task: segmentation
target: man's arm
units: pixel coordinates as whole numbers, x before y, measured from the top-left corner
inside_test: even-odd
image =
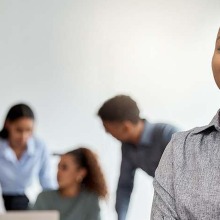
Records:
[[[125,220],[126,218],[128,208],[130,200],[131,193],[133,189],[134,178],[135,172],[135,167],[131,162],[125,152],[124,153],[122,149],[122,159],[120,175],[118,185],[116,199],[116,209],[118,216],[118,220]]]
[[[179,220],[176,210],[173,184],[174,186],[174,179],[175,171],[173,168],[173,138],[166,148],[160,162],[155,174],[154,183],[154,196],[152,208],[151,213],[151,220]]]
[[[173,126],[168,124],[168,126],[167,124],[163,130],[163,135],[162,133],[163,141],[163,145],[165,146],[169,145],[168,144],[171,140],[173,134],[179,131],[179,129]]]

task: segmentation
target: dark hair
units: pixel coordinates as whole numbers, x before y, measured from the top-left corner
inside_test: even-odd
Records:
[[[106,101],[101,107],[98,112],[98,116],[104,121],[119,121],[119,122],[128,120],[134,123],[137,123],[140,119],[139,114],[140,112],[138,107],[136,103],[131,97],[124,95],[118,95]]]
[[[5,125],[7,121],[12,122],[17,120],[18,119],[25,117],[30,118],[34,120],[34,114],[32,110],[28,105],[24,104],[20,103],[22,104],[17,104],[11,107],[8,112],[5,120],[4,125],[1,131],[0,132],[0,138],[7,139],[8,137],[8,132],[5,126]]]
[[[65,155],[69,155],[72,156],[80,168],[84,168],[88,171],[86,176],[81,183],[88,191],[96,193],[100,198],[106,198],[107,194],[107,188],[103,173],[97,159],[96,155],[90,150],[86,148],[82,147],[75,150],[66,153]]]

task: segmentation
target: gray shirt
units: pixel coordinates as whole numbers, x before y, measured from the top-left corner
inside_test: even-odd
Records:
[[[145,121],[144,129],[140,140],[138,144],[136,145],[129,143],[122,143],[122,159],[120,175],[118,185],[117,192],[116,205],[116,209],[118,216],[118,220],[125,220],[130,200],[130,196],[133,189],[134,178],[136,169],[140,168],[141,169],[154,178],[155,171],[157,167],[163,152],[165,148],[169,142],[173,133],[177,131],[175,127],[171,125],[162,123],[157,123],[153,124]]]
[[[177,133],[173,136],[171,141],[165,150],[159,165],[156,171],[154,182],[154,187],[155,191],[153,205],[152,207],[151,220],[216,220],[220,220],[220,110],[209,125],[202,127],[193,129],[189,131]]]
[[[55,190],[50,190],[52,191],[45,191],[39,194],[39,195],[33,208],[35,210],[58,210],[60,213],[60,220],[100,220],[100,211],[98,197],[93,193],[91,193],[87,191],[82,191],[78,196],[74,197],[67,198],[60,195],[59,191]]]

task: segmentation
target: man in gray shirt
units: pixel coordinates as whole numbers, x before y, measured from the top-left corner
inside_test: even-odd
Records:
[[[151,220],[220,220],[220,110],[209,125],[184,132],[175,134],[166,149],[163,155],[155,174],[154,185],[155,192],[151,216]],[[213,74],[217,85],[220,89],[220,31],[219,31],[212,63]]]
[[[118,220],[125,220],[130,200],[130,196],[133,188],[134,178],[136,169],[139,168],[146,172],[149,175],[153,177],[161,156],[173,133],[176,132],[176,128],[170,125],[161,123],[153,124],[139,117],[139,110],[135,101],[128,96],[120,95],[107,100],[99,110],[98,114],[102,120],[105,130],[118,140],[122,142],[122,159],[121,168],[117,191],[116,204],[116,209],[118,216]]]

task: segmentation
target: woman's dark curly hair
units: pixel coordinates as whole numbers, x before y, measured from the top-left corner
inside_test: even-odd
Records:
[[[65,155],[69,155],[72,156],[80,168],[84,168],[87,170],[87,174],[85,178],[83,179],[82,183],[83,187],[89,191],[96,193],[100,198],[104,199],[106,198],[108,193],[107,190],[106,182],[102,171],[97,159],[97,156],[90,150],[86,148],[82,147],[79,148],[66,153]]]

